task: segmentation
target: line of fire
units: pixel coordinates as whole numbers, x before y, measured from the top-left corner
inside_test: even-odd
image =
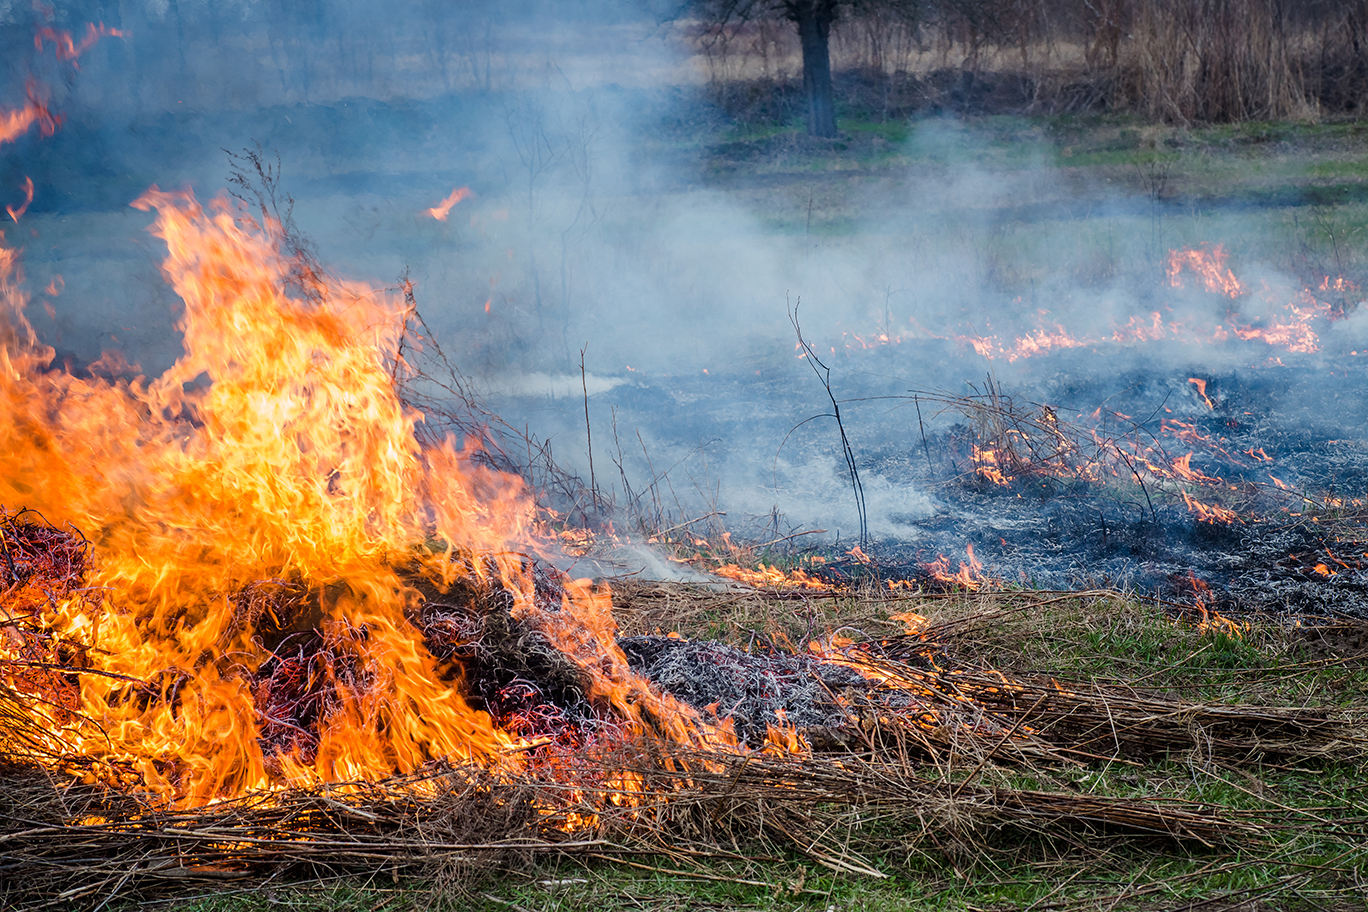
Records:
[[[491,878],[572,863],[738,884],[804,902],[806,877],[899,883],[927,864],[952,877],[995,858],[1066,857],[1094,842],[1226,865],[1282,838],[1283,804],[1244,811],[1147,783],[1228,773],[1263,800],[1270,771],[1363,769],[1368,743],[1364,703],[1323,694],[1307,675],[1359,675],[1368,641],[1368,334],[1362,289],[1336,246],[1310,277],[1266,264],[1240,235],[1191,237],[1205,217],[1163,209],[1163,145],[1134,169],[1149,196],[1018,204],[1016,182],[1077,180],[1072,150],[1054,164],[944,164],[969,142],[960,120],[928,114],[902,148],[821,108],[828,31],[848,3],[739,4],[742,18],[707,20],[708,4],[632,15],[480,13],[458,28],[421,3],[384,28],[310,20],[286,37],[275,5],[228,4],[212,14],[173,0],[134,14],[129,4],[0,5],[14,57],[0,113],[0,483],[0,904],[17,909],[102,908],[354,876],[480,893]],[[756,65],[802,73],[788,141],[729,125],[708,169],[678,164],[701,122],[678,115],[676,152],[627,141],[674,85],[709,91]],[[1021,249],[1060,218],[1126,249],[1088,285],[979,254],[1004,233],[987,209],[1025,221]],[[1363,863],[1338,857],[1266,888],[1351,891]],[[875,175],[844,203],[822,162],[863,142]],[[564,35],[632,44],[609,77]],[[877,165],[897,153],[913,188],[896,190]],[[1070,637],[1098,656],[1096,665],[1046,649]],[[1317,803],[1307,832],[1344,810]],[[838,27],[831,54],[855,53]],[[936,57],[930,37],[905,53]]]

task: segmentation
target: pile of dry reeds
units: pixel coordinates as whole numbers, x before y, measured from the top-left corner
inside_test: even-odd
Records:
[[[132,799],[23,767],[7,767],[0,795],[0,901],[8,908],[66,907],[273,882],[316,881],[342,875],[413,875],[446,887],[525,862],[530,856],[616,856],[625,853],[654,853],[681,862],[731,855],[737,845],[786,846],[833,870],[883,877],[860,852],[879,848],[879,839],[851,838],[872,820],[910,846],[924,836],[975,841],[991,830],[1009,827],[1044,833],[1129,832],[1207,845],[1260,836],[1257,824],[1222,819],[1203,807],[928,780],[906,759],[866,757],[796,759],[761,755],[673,754],[647,747],[596,758],[567,758],[554,774],[501,777],[471,768],[433,768],[422,775],[376,783],[349,783],[261,795],[194,809],[144,807]]]
[[[742,693],[771,657],[784,688],[805,669],[818,677],[830,723],[792,731],[813,750],[754,749],[701,754],[647,738],[593,749],[558,742],[527,752],[528,764],[518,775],[438,763],[408,778],[281,790],[196,808],[139,799],[135,783],[95,784],[77,759],[43,754],[30,687],[0,686],[0,903],[7,908],[67,907],[266,883],[386,874],[418,876],[437,886],[457,886],[536,856],[616,857],[652,852],[680,865],[783,848],[837,871],[881,877],[870,856],[894,847],[981,845],[1000,828],[1076,842],[1077,833],[1125,833],[1204,846],[1262,840],[1265,822],[1186,803],[1122,797],[1069,788],[1070,771],[1097,760],[1129,763],[1163,753],[1228,767],[1267,757],[1297,760],[1362,759],[1368,739],[1363,719],[1322,709],[1198,703],[1116,687],[1012,676],[955,661],[944,645],[993,617],[981,614],[801,657],[801,662],[773,645],[738,656],[695,649],[700,661],[719,659],[714,675],[741,674],[749,679],[720,683]],[[2,677],[17,685],[27,673],[85,674],[51,650],[44,662],[9,663]],[[1061,786],[1053,790],[1003,787],[1012,769]],[[48,540],[44,523],[11,527],[10,543]],[[783,723],[773,705],[760,701],[755,727]],[[998,613],[1043,605],[1040,592]],[[713,605],[742,594],[698,590]],[[50,537],[58,553],[74,539]]]

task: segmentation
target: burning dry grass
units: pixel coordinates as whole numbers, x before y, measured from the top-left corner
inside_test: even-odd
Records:
[[[1164,628],[1181,651],[1225,633],[1192,629],[1111,592],[1042,593],[764,592],[630,582],[619,587],[617,613],[625,633],[641,639],[658,630],[720,633],[736,645],[697,639],[655,639],[694,645],[703,667],[727,650],[752,659],[751,672],[802,662],[850,675],[824,694],[846,724],[793,729],[815,750],[696,751],[643,737],[590,749],[547,746],[521,772],[435,763],[410,776],[257,793],[196,808],[154,802],[34,765],[52,760],[27,750],[32,700],[12,687],[0,692],[5,764],[0,861],[9,904],[22,908],[92,905],[119,897],[143,899],[268,882],[311,882],[351,873],[391,872],[455,890],[534,858],[621,859],[624,853],[653,853],[685,866],[716,859],[790,851],[844,875],[885,876],[887,851],[991,853],[1028,835],[1067,847],[1104,834],[1155,837],[1203,852],[1238,846],[1256,853],[1292,825],[1271,807],[1248,813],[1158,792],[1131,794],[1080,785],[1097,767],[1140,770],[1176,760],[1205,775],[1363,761],[1368,740],[1362,712],[1320,704],[1276,705],[1279,686],[1250,684],[1245,702],[1181,699],[1164,690],[1178,679],[1153,680],[1122,666],[1110,681],[1039,673],[1096,637],[1100,654]],[[862,643],[831,636],[803,652],[778,647],[816,624],[843,620],[843,634],[864,634]],[[1335,662],[1306,663],[1288,646],[1274,682],[1338,667]],[[914,630],[895,634],[890,616],[911,608],[928,618]],[[986,660],[1013,655],[1007,643],[1017,643],[1013,665],[996,669]]]

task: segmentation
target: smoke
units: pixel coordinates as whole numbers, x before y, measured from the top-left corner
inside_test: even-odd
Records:
[[[777,537],[810,527],[853,539],[860,524],[827,395],[796,350],[790,312],[827,363],[862,476],[870,532],[910,542],[946,503],[901,474],[926,440],[964,417],[908,403],[913,390],[968,394],[990,376],[1028,398],[1054,396],[1067,359],[1104,347],[1107,371],[1178,369],[1199,357],[1210,371],[1243,365],[1246,352],[1128,344],[1120,327],[1207,328],[1229,323],[1221,300],[1194,283],[1178,288],[1167,277],[1167,251],[1218,236],[1241,216],[1176,216],[1157,144],[1154,165],[1120,191],[1078,172],[1043,128],[1000,120],[918,119],[873,147],[900,166],[841,170],[852,158],[793,137],[748,135],[711,104],[685,33],[625,2],[375,2],[302,3],[171,0],[112,4],[59,2],[52,13],[0,5],[8,53],[4,104],[21,99],[24,81],[39,76],[67,120],[55,137],[0,148],[0,191],[14,197],[31,176],[35,199],[12,237],[25,245],[26,272],[53,315],[32,315],[42,336],[78,364],[116,347],[153,374],[175,360],[177,303],[159,279],[160,247],[142,232],[148,217],[127,207],[149,185],[190,186],[204,199],[226,186],[224,152],[257,144],[279,159],[299,227],[316,240],[322,260],[340,273],[387,283],[408,269],[430,327],[505,420],[553,441],[557,459],[584,474],[588,466],[587,406],[598,469],[621,506],[684,518],[713,510]],[[1242,298],[1244,326],[1275,323],[1301,285],[1283,269],[1245,258],[1241,279],[1268,292]],[[75,31],[100,21],[127,33],[94,46],[71,73],[32,51],[33,29],[50,25]],[[1368,346],[1361,316],[1336,324],[1326,341],[1350,349]],[[470,190],[441,221],[428,212],[462,186]],[[1036,338],[1040,355],[1013,357],[1020,338]]]

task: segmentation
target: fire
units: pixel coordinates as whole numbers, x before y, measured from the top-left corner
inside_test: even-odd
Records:
[[[25,177],[25,183],[26,197],[24,201],[17,210],[12,206],[7,206],[6,211],[16,224],[27,210],[34,197],[34,186],[31,178]]]
[[[893,333],[883,330],[871,337],[845,333],[848,352],[896,345],[919,338],[947,339],[972,350],[987,359],[1011,362],[1066,349],[1155,342],[1169,340],[1198,345],[1216,345],[1234,339],[1263,342],[1275,348],[1298,353],[1319,352],[1322,340],[1314,324],[1342,319],[1345,315],[1343,296],[1359,292],[1358,286],[1342,277],[1323,277],[1315,289],[1308,287],[1297,292],[1270,287],[1266,282],[1257,295],[1227,267],[1227,254],[1222,244],[1203,246],[1170,250],[1167,268],[1168,287],[1186,289],[1189,273],[1196,278],[1196,289],[1228,300],[1224,315],[1216,320],[1204,315],[1175,320],[1170,306],[1168,319],[1159,309],[1144,317],[1134,315],[1096,335],[1081,335],[1056,322],[1045,320],[1050,311],[1039,310],[1037,325],[1014,336],[984,334],[964,325],[942,331],[927,330],[911,319],[915,332]],[[1264,303],[1264,316],[1252,317],[1242,309],[1256,299]],[[1205,399],[1204,387],[1198,393]]]
[[[801,568],[795,568],[785,571],[773,566],[768,566],[762,562],[753,570],[730,564],[718,567],[712,571],[718,575],[754,586],[766,588],[797,588],[815,590],[829,590],[833,588],[830,584],[810,575]]]
[[[982,574],[983,565],[975,556],[972,542],[965,545],[969,562],[960,562],[958,571],[951,573],[949,559],[940,553],[934,561],[919,566],[934,580],[971,592],[979,590],[984,582]]]
[[[1207,396],[1206,387],[1207,389],[1207,381],[1200,378],[1189,378],[1188,383],[1193,384],[1197,390],[1198,394],[1210,409],[1214,410],[1215,406],[1211,399]]]
[[[36,123],[43,136],[51,136],[61,123],[60,117],[54,116],[38,96],[38,86],[30,80],[27,87],[28,101],[24,106],[9,111],[0,106],[0,144],[12,142],[25,133]],[[46,27],[39,30],[34,37],[35,48],[41,53],[45,42],[51,42],[54,46],[57,59],[71,64],[73,68],[80,68],[77,59],[104,36],[124,37],[124,32],[101,25],[88,24],[86,36],[77,44],[69,33]]]
[[[60,118],[53,115],[47,107],[36,97],[34,85],[29,85],[29,101],[22,107],[10,111],[0,107],[0,144],[14,141],[28,131],[34,124],[38,125],[43,136],[51,136],[61,123]]]
[[[1192,469],[1190,463],[1193,453],[1189,452],[1182,457],[1172,460],[1171,465],[1172,472],[1178,477],[1186,480],[1205,483],[1215,482],[1219,480]]]
[[[1037,328],[1005,344],[998,336],[954,335],[949,337],[960,343],[971,346],[979,355],[991,360],[1004,359],[1011,362],[1053,351],[1081,347],[1090,344],[1089,340],[1077,338],[1061,326],[1057,325],[1051,329]]]
[[[78,58],[97,43],[102,36],[125,37],[125,33],[117,29],[106,26],[102,23],[98,24],[88,23],[86,35],[79,44],[75,42],[69,32],[56,30],[48,27],[39,30],[34,41],[36,49],[41,53],[45,41],[53,43],[57,59],[71,63],[79,69]]]
[[[997,450],[990,448],[982,448],[973,444],[971,458],[977,475],[999,486],[1006,486],[1009,482],[999,465]]]
[[[1194,622],[1196,629],[1206,632],[1218,632],[1236,638],[1242,638],[1250,625],[1246,622],[1238,622],[1224,616],[1209,605],[1214,595],[1209,584],[1197,577],[1193,571],[1189,570],[1186,579],[1180,579],[1180,585],[1192,595],[1192,607],[1198,612]]]
[[[536,546],[533,500],[520,479],[480,465],[451,439],[437,447],[420,447],[414,431],[422,416],[402,406],[394,383],[404,316],[403,301],[365,285],[304,275],[278,250],[279,224],[247,225],[224,198],[203,209],[191,195],[153,188],[133,205],[157,213],[151,231],[168,245],[164,276],[184,302],[184,355],[159,379],[84,379],[50,369],[54,351],[40,344],[25,317],[14,252],[0,249],[0,407],[0,504],[26,507],[91,535],[87,587],[41,601],[36,617],[54,641],[76,644],[88,665],[71,708],[40,704],[52,754],[77,758],[165,799],[194,805],[259,789],[404,774],[438,758],[519,768],[529,744],[462,697],[459,673],[430,653],[413,618],[424,602],[416,582],[442,593],[459,584],[499,583],[511,595],[510,616],[546,637],[587,672],[591,694],[634,731],[649,731],[688,744],[732,745],[734,739],[634,675],[613,639],[609,594],[585,581],[567,584],[559,604],[547,605],[521,552]],[[318,729],[295,738],[272,717],[270,708],[291,675],[327,683],[313,709]],[[286,595],[306,617],[307,630],[291,632]],[[313,636],[317,660],[284,646]],[[8,596],[0,606],[0,628],[18,623]],[[306,286],[297,297],[284,292],[291,276]],[[14,658],[2,640],[0,658]]]
[[[427,209],[427,213],[437,220],[446,221],[451,210],[456,204],[469,197],[471,193],[468,187],[462,187],[453,190],[444,200],[435,207]]]
[[[1187,491],[1182,491],[1181,495],[1188,509],[1202,522],[1214,524],[1231,524],[1239,521],[1239,514],[1232,510],[1212,504],[1205,503],[1194,498]]]
[[[1227,255],[1223,245],[1216,244],[1170,251],[1167,273],[1171,287],[1184,288],[1182,273],[1186,268],[1198,277],[1207,291],[1235,299],[1245,294],[1247,289],[1226,266]]]

